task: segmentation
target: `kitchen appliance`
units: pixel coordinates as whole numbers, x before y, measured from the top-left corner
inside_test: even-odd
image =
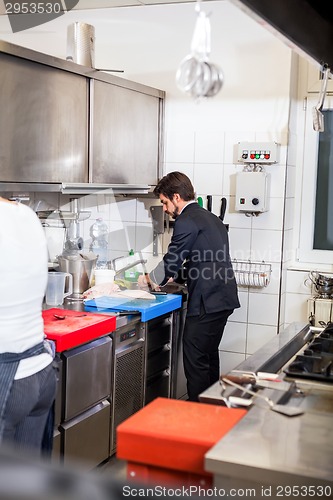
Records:
[[[49,263],[53,265],[56,261],[58,256],[62,254],[64,247],[65,236],[66,230],[64,227],[53,227],[49,225],[47,226],[45,225],[43,226],[47,242],[48,254],[48,259]]]
[[[97,256],[92,253],[84,254],[79,252],[72,254],[63,254],[58,257],[58,261],[60,270],[61,271],[73,274],[73,293],[70,298],[82,300],[82,293],[92,286],[93,273],[96,264]]]
[[[319,295],[318,296],[314,296],[308,299],[307,303],[308,305],[308,316],[310,324],[315,327],[319,327],[324,326],[330,322],[333,322],[333,298],[324,298]]]
[[[249,213],[259,213],[269,211],[269,198],[270,178],[270,174],[262,171],[243,171],[236,174],[236,195],[235,208],[237,211]]]
[[[314,337],[302,350],[299,354],[297,354],[285,368],[284,371],[288,376],[331,383],[333,383],[333,323],[328,324],[322,332],[314,336]]]
[[[310,324],[315,327],[324,326],[333,320],[333,277],[321,274],[315,271],[310,271],[308,277],[304,282],[305,285],[311,287],[313,295],[307,300],[308,308],[308,316]]]
[[[145,324],[140,322],[140,318],[136,316],[134,320],[115,330],[112,335],[113,341],[113,358],[112,375],[110,437],[110,456],[116,452],[116,433],[118,425],[143,407],[144,401],[144,381],[145,359],[145,339],[146,329]]]
[[[51,308],[43,311],[44,330],[47,337],[55,342],[57,352],[55,362],[59,370],[59,378],[58,389],[55,404],[55,445],[51,459],[66,465],[75,462],[85,469],[90,469],[96,466],[109,457],[109,450],[111,382],[113,344],[110,335],[116,328],[116,318],[107,315],[84,313],[75,310]],[[60,321],[57,316],[64,317]]]
[[[146,349],[145,404],[149,403],[157,397],[170,397],[171,370],[172,338],[174,323],[173,317],[177,312],[155,318],[146,323]]]

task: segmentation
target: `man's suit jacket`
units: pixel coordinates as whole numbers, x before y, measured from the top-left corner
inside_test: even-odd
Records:
[[[176,218],[172,238],[164,258],[150,274],[151,280],[160,285],[164,285],[170,277],[175,278],[181,267],[185,264],[187,271],[187,283],[189,295],[187,316],[199,315],[202,302],[207,313],[213,313],[225,310],[231,310],[240,307],[237,293],[237,289],[229,253],[228,233],[223,223],[219,218],[196,203],[186,205],[180,215]]]

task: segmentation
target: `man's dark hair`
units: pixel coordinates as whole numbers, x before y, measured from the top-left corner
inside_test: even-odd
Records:
[[[153,193],[157,196],[161,194],[167,198],[171,200],[176,192],[178,193],[182,199],[182,200],[187,201],[194,200],[195,196],[194,189],[192,184],[189,178],[184,174],[180,172],[175,171],[168,174],[161,179],[156,186]]]

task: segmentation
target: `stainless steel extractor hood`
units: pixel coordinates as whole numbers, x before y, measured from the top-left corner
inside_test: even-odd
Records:
[[[84,195],[96,193],[100,193],[112,195],[146,195],[153,192],[153,187],[145,184],[106,184],[84,183],[39,183],[17,182],[0,182],[0,193],[19,193],[17,194],[36,192],[56,192],[71,195]]]
[[[294,49],[299,49],[318,63],[322,65],[326,64],[329,68],[333,69],[333,14],[328,8],[329,3],[317,0],[230,0],[244,10],[250,15],[258,16],[262,19],[275,30],[281,34]]]

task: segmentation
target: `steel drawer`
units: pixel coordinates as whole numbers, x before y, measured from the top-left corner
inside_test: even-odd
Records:
[[[166,370],[161,374],[148,380],[147,382],[145,398],[145,404],[149,403],[153,400],[158,397],[163,397],[168,398],[170,390],[170,373]]]
[[[76,463],[86,469],[90,469],[96,466],[109,457],[110,412],[111,405],[107,400],[102,402],[75,418],[61,425],[60,430],[62,437],[62,444],[64,456],[64,464]]]
[[[95,405],[97,403],[110,396],[111,390],[112,341],[111,337],[107,336],[70,350],[63,353],[63,362],[64,366],[63,377],[63,421],[69,420]]]
[[[155,350],[152,354],[148,354],[146,373],[147,378],[148,378],[167,369],[170,369],[170,361],[171,351],[169,345],[165,345],[160,349],[156,351]]]

